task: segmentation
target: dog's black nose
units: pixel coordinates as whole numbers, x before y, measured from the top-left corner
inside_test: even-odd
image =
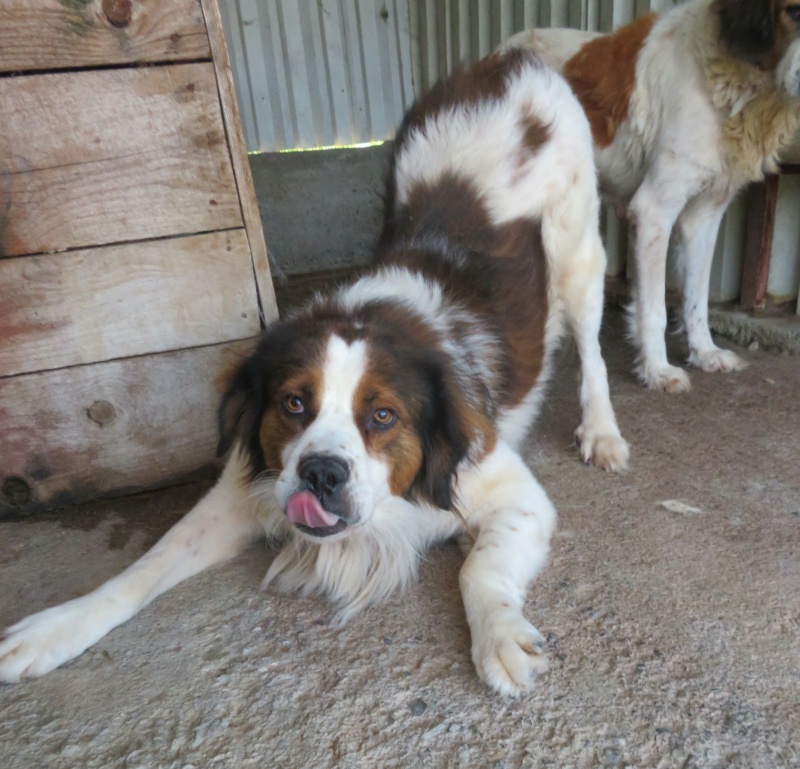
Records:
[[[299,478],[307,484],[309,489],[321,499],[332,496],[346,483],[349,477],[349,467],[344,461],[333,456],[321,455],[313,455],[300,460],[298,471]]]

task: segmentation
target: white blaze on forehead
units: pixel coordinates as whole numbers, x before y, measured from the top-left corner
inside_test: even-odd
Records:
[[[328,413],[353,414],[353,403],[356,390],[366,369],[367,359],[366,343],[361,339],[349,344],[339,336],[332,335],[329,340],[324,364],[322,370],[322,388],[320,400],[320,417]]]
[[[340,337],[333,334],[329,339],[322,368],[322,383],[319,395],[319,411],[309,426],[298,438],[287,445],[283,459],[285,469],[293,476],[296,472],[296,465],[305,456],[318,453],[334,455],[351,463],[364,454],[363,441],[355,421],[353,405],[356,391],[366,368],[367,356],[365,341],[360,340],[349,344]]]

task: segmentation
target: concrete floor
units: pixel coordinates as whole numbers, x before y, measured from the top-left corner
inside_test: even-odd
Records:
[[[276,767],[622,767],[787,769],[800,766],[800,468],[800,359],[760,351],[742,353],[754,364],[744,373],[726,376],[695,373],[690,395],[649,394],[632,380],[632,350],[623,340],[620,318],[612,313],[603,339],[619,423],[633,450],[631,472],[615,477],[581,465],[569,443],[578,418],[575,354],[567,347],[527,456],[560,512],[550,563],[530,592],[527,614],[548,639],[551,667],[532,694],[518,701],[500,700],[481,684],[473,671],[457,583],[460,555],[451,543],[430,554],[412,590],[360,615],[342,630],[329,627],[325,602],[258,591],[259,582],[272,555],[262,546],[173,590],[68,666],[35,681],[0,688],[0,767]],[[0,525],[0,625],[79,594],[131,563],[196,500],[203,488],[194,486],[62,511],[56,515]]]

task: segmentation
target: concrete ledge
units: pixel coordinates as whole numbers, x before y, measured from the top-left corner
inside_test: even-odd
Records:
[[[744,347],[749,347],[755,343],[759,349],[783,352],[787,354],[800,354],[800,316],[792,315],[757,317],[735,309],[721,308],[709,308],[709,325],[712,331],[726,337]]]
[[[796,355],[800,353],[800,316],[788,309],[770,308],[769,313],[759,317],[740,310],[734,305],[711,304],[709,308],[709,326],[711,331],[727,338],[741,346],[748,347],[756,343],[758,349]],[[629,281],[616,277],[607,277],[605,290],[606,304],[625,308],[631,300]],[[673,312],[680,313],[680,298],[677,292],[668,290],[666,299],[672,321],[678,323],[677,317],[673,317]]]

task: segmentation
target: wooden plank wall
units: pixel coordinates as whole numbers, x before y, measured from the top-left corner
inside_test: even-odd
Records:
[[[257,209],[242,141],[215,0],[8,0],[0,6],[0,440],[0,515],[19,514],[98,496],[153,487],[185,478],[214,463],[220,373],[248,349],[264,318],[271,321],[277,314]]]
[[[0,72],[43,70],[204,59],[210,59],[208,37],[199,0],[4,0],[0,8]]]

